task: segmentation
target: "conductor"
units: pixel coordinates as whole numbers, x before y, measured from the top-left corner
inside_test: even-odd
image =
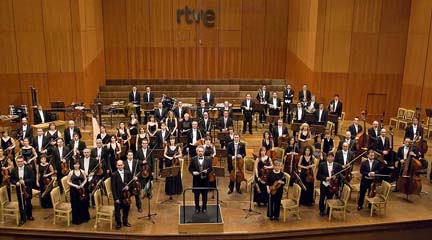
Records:
[[[202,187],[206,188],[209,187],[209,182],[208,175],[212,170],[212,163],[210,157],[204,157],[204,149],[201,145],[196,148],[197,156],[193,157],[189,166],[189,171],[193,176],[193,188]],[[203,214],[207,212],[207,199],[208,189],[193,189],[195,205],[195,213],[198,214],[202,210]],[[199,198],[201,193],[202,197],[202,208],[200,208],[199,203]]]

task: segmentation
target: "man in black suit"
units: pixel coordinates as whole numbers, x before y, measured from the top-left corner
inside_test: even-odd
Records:
[[[297,106],[294,110],[293,108],[293,122],[296,123],[303,123],[305,120],[305,113],[306,113],[301,103],[299,102],[298,101]]]
[[[351,137],[353,140],[356,139],[357,134],[361,132],[363,129],[361,125],[359,125],[359,117],[356,116],[353,121],[353,124],[349,126],[348,131],[352,132],[351,133]]]
[[[280,97],[279,99],[276,92],[274,92],[272,93],[272,97],[273,98],[269,99],[268,105],[269,103],[269,115],[274,116],[279,116],[281,108],[282,108],[281,101]]]
[[[227,131],[229,127],[233,127],[233,120],[230,116],[229,118],[229,113],[228,111],[224,111],[222,117],[218,119],[217,127],[221,132],[225,132]]]
[[[46,111],[43,110],[41,105],[39,103],[37,107],[37,108],[34,112],[34,124],[39,124],[47,122],[51,121],[50,120],[46,112]]]
[[[20,128],[17,129],[16,139],[20,141],[20,146],[21,148],[23,144],[23,140],[26,138],[28,138],[30,142],[30,144],[32,143],[33,131],[32,127],[29,124],[28,126],[28,122],[27,118],[23,117],[21,120],[21,124]]]
[[[84,149],[86,148],[86,144],[85,142],[80,140],[78,134],[76,133],[74,133],[73,137],[73,141],[70,142],[69,146],[68,146],[70,150],[74,149],[74,153],[72,153],[72,157],[73,156],[75,155],[75,151],[78,151],[82,157]],[[72,166],[73,168],[73,163]],[[72,167],[71,169],[73,169]]]
[[[418,140],[422,139],[424,130],[423,127],[418,125],[418,120],[417,118],[413,118],[412,124],[405,128],[405,134],[404,138],[409,138],[413,141],[416,137]]]
[[[209,112],[204,112],[203,118],[200,120],[199,121],[199,128],[202,134],[204,134],[204,138],[206,136],[209,136],[213,127],[212,120],[209,118],[208,113]]]
[[[92,149],[91,150],[91,155],[90,153],[91,158],[96,159],[98,163],[100,161],[101,161],[103,165],[104,173],[105,176],[108,176],[112,171],[110,170],[111,166],[108,162],[108,153],[107,149],[103,147],[103,143],[102,139],[97,139],[96,142],[96,147]]]
[[[141,100],[140,98],[140,94],[137,90],[137,87],[133,85],[132,90],[129,94],[129,102],[135,105],[139,105],[135,108],[138,118],[138,121],[141,122],[141,115],[140,104]]]
[[[190,163],[189,167],[189,171],[193,177],[193,188],[204,187],[209,187],[209,183],[208,174],[212,172],[212,163],[210,157],[204,157],[204,149],[202,146],[198,146],[196,149],[197,156],[193,157]],[[195,213],[197,214],[202,210],[203,214],[207,212],[207,199],[208,189],[203,189],[201,190],[197,189],[193,189],[194,194],[195,208]],[[202,195],[202,208],[200,208],[199,199],[200,195]]]
[[[397,152],[395,165],[395,171],[399,173],[401,170],[402,165],[403,165],[410,155],[417,159],[418,156],[417,151],[415,146],[413,144],[410,149],[411,141],[411,139],[407,137],[406,137],[402,146],[400,147],[399,148]],[[396,183],[398,179],[399,178],[399,174],[396,174]],[[396,187],[394,191],[397,192],[398,190],[396,184]],[[396,163],[397,161],[398,163],[397,165]]]
[[[63,187],[61,183],[61,179],[66,176],[67,176],[67,172],[66,174],[62,174],[62,171],[61,164],[64,163],[68,164],[68,169],[73,169],[71,158],[72,153],[69,154],[70,149],[68,147],[64,146],[64,141],[62,138],[58,138],[57,141],[57,146],[53,151],[53,159],[55,168],[57,171],[57,178],[58,186],[60,186],[60,189],[62,193],[63,191]]]
[[[346,131],[344,136],[339,143],[337,150],[342,150],[343,146],[342,145],[343,143],[347,143],[348,145],[349,150],[355,152],[356,150],[356,144],[354,140],[353,141],[351,137],[351,133],[350,131]]]
[[[358,210],[362,210],[363,208],[364,199],[367,191],[370,190],[371,184],[373,183],[375,178],[375,174],[379,174],[379,163],[375,158],[375,154],[373,150],[374,149],[369,149],[368,152],[368,159],[362,162],[360,168],[360,172],[362,176],[360,186],[360,191],[358,201]]]
[[[282,119],[278,119],[277,126],[273,127],[273,131],[272,134],[274,141],[274,146],[277,147],[278,147],[279,144],[278,139],[280,137],[284,137],[288,136],[288,130],[286,126],[284,126],[283,121]]]
[[[323,125],[324,126],[327,124],[328,112],[324,107],[323,103],[320,103],[318,107],[314,113],[315,119],[315,124],[319,125]]]
[[[206,105],[205,99],[200,101],[200,105],[201,106],[197,107],[197,119],[198,121],[202,119],[205,112],[209,112],[209,108]]]
[[[375,146],[374,145],[374,150],[383,156],[383,159],[391,166],[394,164],[388,162],[389,160],[390,142],[389,138],[386,135],[386,129],[381,129],[381,133],[380,136],[379,136]]]
[[[251,95],[247,93],[246,98],[241,104],[241,109],[243,113],[244,120],[243,121],[243,134],[247,133],[246,132],[247,125],[248,125],[248,129],[250,134],[252,134],[252,116],[254,112],[254,103],[251,99]]]
[[[259,103],[264,105],[264,111],[260,113],[260,115],[259,119],[261,123],[264,123],[266,119],[266,116],[268,108],[268,103],[270,96],[270,92],[266,90],[266,85],[263,85],[261,89],[259,89],[257,94],[256,98]]]
[[[130,204],[125,204],[125,200],[122,191],[130,191],[129,187],[125,184],[129,183],[132,179],[137,177],[133,177],[130,171],[124,169],[124,164],[122,160],[118,160],[116,164],[118,170],[114,173],[112,177],[111,184],[112,193],[114,201],[115,213],[116,229],[120,229],[122,225],[126,227],[132,227],[128,221],[128,215],[130,207]],[[122,217],[120,214],[120,210],[124,211],[123,212]]]
[[[310,90],[307,89],[307,85],[305,84],[304,84],[301,91],[299,91],[299,100],[302,104],[303,106],[307,105],[307,104],[311,99],[311,94]]]
[[[349,145],[347,142],[343,142],[342,147],[342,149],[337,151],[336,154],[335,161],[339,164],[345,168],[345,167],[349,167],[347,165],[353,158],[353,152],[349,150]]]
[[[288,123],[291,121],[291,117],[289,113],[291,112],[290,108],[290,104],[293,103],[294,93],[295,92],[291,89],[291,85],[289,84],[287,84],[287,85],[283,92],[284,97],[283,108],[283,121],[287,123]]]
[[[225,101],[224,104],[224,106],[220,108],[219,109],[219,116],[223,116],[225,111],[229,112],[228,113],[228,116],[231,117],[232,117],[232,109],[230,103],[227,101]]]
[[[66,145],[69,145],[71,141],[73,141],[74,132],[75,133],[77,133],[80,140],[82,136],[79,128],[74,126],[76,125],[75,124],[73,120],[70,120],[68,123],[68,129],[67,127],[64,131],[64,140]]]
[[[319,104],[320,103],[316,102],[316,98],[313,94],[311,97],[311,101],[307,103],[306,107],[305,105],[305,109],[306,109],[310,112],[314,112],[318,109],[319,105]]]
[[[174,113],[176,117],[180,122],[183,121],[184,115],[186,112],[187,114],[188,109],[182,106],[182,102],[180,101],[177,103],[177,107],[174,109]]]
[[[378,139],[380,135],[381,129],[380,129],[378,121],[373,121],[372,126],[372,127],[368,129],[368,137],[369,135],[368,144],[369,144],[368,148],[374,148],[375,145],[378,140]]]
[[[129,150],[127,154],[127,158],[124,162],[124,169],[132,173],[132,176],[134,176],[141,173],[141,164],[139,164],[137,159],[134,159],[134,154],[132,150]],[[139,194],[137,195],[135,195],[135,202],[139,213],[140,212],[141,214],[142,210],[142,205],[141,200]]]
[[[33,137],[32,144],[33,147],[36,151],[38,155],[38,160],[39,160],[41,155],[43,154],[47,154],[47,148],[49,143],[49,139],[45,136],[43,130],[40,128],[38,128],[37,131],[37,136]]]
[[[240,142],[240,138],[238,133],[234,133],[234,141],[229,143],[228,142],[227,151],[227,156],[228,170],[231,174],[232,171],[235,171],[234,168],[235,167],[237,168],[238,166],[237,160],[244,157],[246,155],[245,144]],[[236,190],[240,195],[241,193],[240,186],[240,182],[234,182],[230,180],[229,185],[229,189],[228,194],[232,193],[234,189],[234,184]],[[237,166],[234,166],[235,162]]]
[[[137,153],[137,157],[138,159],[141,163],[142,164],[149,164],[152,173],[154,171],[153,168],[153,155],[152,151],[149,146],[148,140],[143,138],[140,149],[139,147]]]
[[[336,177],[332,177],[342,169],[340,165],[338,163],[334,162],[334,156],[333,152],[329,152],[326,158],[326,161],[321,163],[318,168],[317,175],[317,180],[321,181],[320,188],[320,196],[319,203],[320,215],[322,216],[326,214],[324,211],[325,211],[325,201],[333,198],[333,195],[336,193],[330,191],[330,182],[332,178],[336,178],[336,182],[339,186],[340,180],[340,175]]]
[[[197,156],[196,155],[196,153],[197,141],[202,140],[203,143],[204,139],[204,136],[198,127],[198,123],[195,121],[193,121],[192,124],[192,129],[189,131],[188,136],[188,143],[189,153],[191,157]]]
[[[89,183],[93,180],[98,162],[96,159],[90,157],[91,151],[88,147],[83,150],[83,157],[79,160],[80,162],[80,168],[84,171],[85,175],[86,173],[87,181],[84,187],[84,188],[88,197],[91,195],[89,189]],[[91,198],[92,206],[94,206],[94,201],[93,197]]]
[[[208,105],[209,106],[211,107],[214,106],[215,102],[215,98],[213,94],[212,95],[211,91],[209,87],[206,88],[206,93],[202,96],[201,100],[204,100]]]
[[[342,102],[339,101],[339,95],[337,94],[334,95],[334,100],[331,101],[328,107],[329,113],[333,115],[337,115],[339,120],[340,119],[341,119],[342,112],[343,108],[343,106]],[[338,131],[338,121],[336,121],[335,124],[335,135],[337,135]]]
[[[150,87],[148,86],[146,87],[146,91],[143,95],[143,102],[146,103],[153,103],[155,101],[154,96],[154,95],[151,91]]]
[[[157,149],[161,149],[163,148],[163,144],[167,142],[170,136],[170,132],[167,129],[165,122],[162,122],[160,126],[161,126],[161,130],[156,133],[157,147]]]
[[[155,120],[159,123],[163,122],[167,114],[167,110],[164,108],[162,103],[160,102],[159,101],[157,109],[155,109],[154,114]]]
[[[20,213],[20,219],[19,226],[23,225],[27,220],[33,221],[34,219],[32,215],[32,205],[31,201],[32,197],[32,187],[35,176],[33,170],[26,166],[24,166],[24,160],[22,156],[17,156],[16,161],[17,167],[12,170],[10,179],[10,183],[16,186],[17,201],[18,201]],[[27,198],[24,198],[20,190],[24,188],[27,194]]]

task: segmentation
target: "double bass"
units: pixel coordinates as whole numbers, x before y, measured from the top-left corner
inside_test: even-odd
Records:
[[[397,188],[399,192],[404,193],[408,196],[408,195],[415,194],[419,195],[421,191],[422,187],[421,178],[418,173],[422,170],[422,164],[419,160],[414,158],[411,154],[408,154],[407,158],[403,164],[401,170],[399,178],[397,182]],[[412,145],[411,143],[408,153],[410,153],[412,149]]]
[[[284,167],[284,172],[290,174],[288,175],[292,176],[294,175],[293,172],[298,172],[298,167],[299,155],[297,154],[298,148],[298,143],[296,142],[293,147],[291,152],[287,153],[285,158]],[[295,179],[293,177],[289,184],[291,187],[294,182]]]
[[[240,183],[243,181],[245,181],[245,178],[243,170],[244,164],[244,160],[242,157],[238,158],[237,155],[237,151],[235,151],[235,157],[233,165],[234,167],[233,171],[231,171],[230,176],[230,181]]]
[[[428,150],[428,146],[427,141],[419,136],[419,128],[422,127],[424,121],[422,120],[420,125],[421,126],[417,128],[415,135],[416,136],[413,140],[414,145],[419,153],[420,153],[420,157],[424,157]]]

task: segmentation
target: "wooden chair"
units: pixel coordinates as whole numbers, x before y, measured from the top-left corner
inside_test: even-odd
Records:
[[[301,192],[302,191],[300,186],[298,184],[294,183],[293,186],[293,196],[292,198],[284,199],[281,202],[281,203],[283,210],[283,216],[284,222],[286,221],[287,211],[289,215],[291,213],[297,217],[297,220],[301,220],[301,218],[299,212],[299,203]]]
[[[359,197],[360,187],[361,175],[359,171],[353,171],[352,174],[352,179],[350,183],[351,190],[349,200],[353,199],[352,198],[352,195],[353,193],[357,193],[356,200],[357,201]]]
[[[399,120],[399,124],[398,126],[399,128],[403,126],[401,125],[405,126],[402,128],[405,129],[408,125],[408,123],[411,123],[415,115],[415,111],[413,110],[406,110],[405,112],[404,119]]]
[[[283,188],[287,195],[287,199],[288,197],[289,189],[289,185],[291,178],[291,176],[287,173],[284,172],[284,175],[286,180],[286,184],[284,186],[284,188]]]
[[[70,202],[70,186],[67,182],[68,176],[64,176],[61,180],[61,182],[63,189],[63,193],[65,198],[65,202]]]
[[[41,205],[40,197],[41,199],[41,192],[40,191],[36,189],[32,189],[32,197],[35,198],[39,198],[39,202]]]
[[[335,124],[333,122],[327,121],[326,128],[327,132],[328,130],[329,132],[332,136],[334,132],[331,132],[335,130],[334,129]]]
[[[429,117],[427,117],[426,123],[425,123],[423,127],[424,127],[424,130],[426,134],[426,137],[429,138],[430,134],[432,131],[432,119]]]
[[[338,132],[340,132],[340,130],[341,130],[344,123],[346,113],[345,115],[345,112],[342,112],[341,115],[341,117],[338,121]]]
[[[54,221],[53,219],[54,226],[56,223],[56,218],[66,218],[67,222],[67,226],[70,226],[72,209],[70,203],[65,202],[61,202],[61,198],[60,191],[59,187],[55,187],[51,192],[50,194],[53,206],[54,216]]]
[[[105,205],[105,207],[102,203],[102,197],[101,190],[99,189],[95,191],[94,196],[95,206],[96,212],[94,228],[97,228],[97,224],[101,221],[108,221],[110,224],[110,230],[112,230],[113,222],[114,210],[114,206]]]
[[[4,186],[0,188],[0,207],[1,223],[4,223],[5,216],[12,216],[16,218],[16,224],[19,225],[20,216],[19,209],[19,203],[16,201],[10,201],[8,200],[7,191],[7,186]]]
[[[284,154],[285,150],[284,149],[279,147],[276,147],[271,150],[269,151],[274,151],[276,153],[276,157],[273,159],[272,160],[278,159],[281,163],[283,162]]]
[[[348,200],[350,195],[350,191],[351,191],[348,185],[345,184],[343,188],[342,193],[340,199],[333,199],[327,200],[326,205],[329,209],[330,207],[329,217],[329,221],[331,221],[333,212],[336,211],[342,211],[343,213],[343,218],[345,221],[346,217],[346,213]]]
[[[376,209],[380,211],[380,213],[383,208],[384,210],[384,215],[386,214],[386,210],[387,202],[391,188],[391,184],[386,181],[383,181],[381,187],[382,188],[377,188],[377,193],[375,197],[371,198],[366,196],[366,200],[370,205],[371,203],[371,209],[370,216],[373,216],[374,209]]]
[[[254,163],[255,165],[255,161],[253,158],[249,157],[245,157],[244,160],[244,167],[243,171],[245,176],[246,186],[246,192],[249,192],[250,185],[253,183],[254,179],[255,170]]]
[[[108,204],[112,203],[114,206],[114,202],[111,186],[111,178],[108,178],[104,180],[104,184],[107,196]]]
[[[399,127],[399,121],[404,119],[406,110],[405,108],[398,108],[397,116],[395,117],[390,118],[389,125],[391,126],[395,126],[396,129],[400,128]],[[393,122],[394,124],[394,125],[392,124]]]

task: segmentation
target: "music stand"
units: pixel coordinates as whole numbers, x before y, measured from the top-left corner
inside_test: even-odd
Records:
[[[315,118],[314,114],[310,113],[306,113],[305,116],[305,123],[306,121],[309,125],[310,123],[310,125],[315,123]]]
[[[152,217],[157,215],[157,213],[151,213],[151,197],[147,197],[148,201],[148,214],[146,216],[138,217],[138,219],[146,219],[150,221],[154,224],[155,224],[154,219],[153,221]],[[153,184],[151,183],[151,179],[150,181],[149,179],[151,188],[153,188]]]
[[[321,125],[311,125],[311,133],[316,136],[318,133],[321,137],[324,134],[326,129],[325,126]]]
[[[334,114],[328,114],[328,121],[332,122],[336,124],[338,121],[338,116]]]
[[[162,161],[163,161],[164,149],[154,149],[154,158],[157,158],[159,162]],[[159,168],[159,164],[156,164],[155,169],[155,181],[159,180],[158,179],[157,177],[158,175],[158,170],[160,170]]]
[[[295,135],[296,132],[299,132],[300,128],[300,127],[302,123],[292,123],[291,126],[291,130],[293,131],[293,135]]]
[[[239,132],[239,121],[243,121],[244,119],[244,117],[242,113],[241,112],[239,113],[233,113],[233,121],[236,121],[237,122],[236,126],[237,128],[237,132]]]
[[[165,182],[167,181],[166,178],[168,177],[172,177],[178,175],[179,171],[180,171],[180,167],[179,166],[175,166],[173,167],[169,167],[162,169],[161,176],[163,178],[165,178]],[[170,194],[168,199],[167,199],[163,201],[159,203],[162,204],[169,201],[173,200],[172,195],[173,194]],[[173,189],[174,183],[174,181],[171,181],[171,186]]]
[[[143,109],[145,120],[146,118],[146,124],[148,119],[148,114],[152,112],[153,110],[154,112],[154,103],[150,102],[146,102],[148,103],[143,103],[141,104],[141,108]]]
[[[212,174],[214,174],[215,175],[216,187],[218,186],[218,177],[220,177],[224,178],[225,176],[225,168],[223,167],[212,166],[212,170],[213,168]],[[213,193],[212,199],[214,199],[214,195]],[[222,200],[221,202],[223,202]]]
[[[260,114],[264,112],[265,108],[265,105],[267,104],[256,103],[255,106],[255,113],[259,113]],[[258,125],[259,117],[256,117],[255,121],[256,123],[256,132],[258,129]]]

